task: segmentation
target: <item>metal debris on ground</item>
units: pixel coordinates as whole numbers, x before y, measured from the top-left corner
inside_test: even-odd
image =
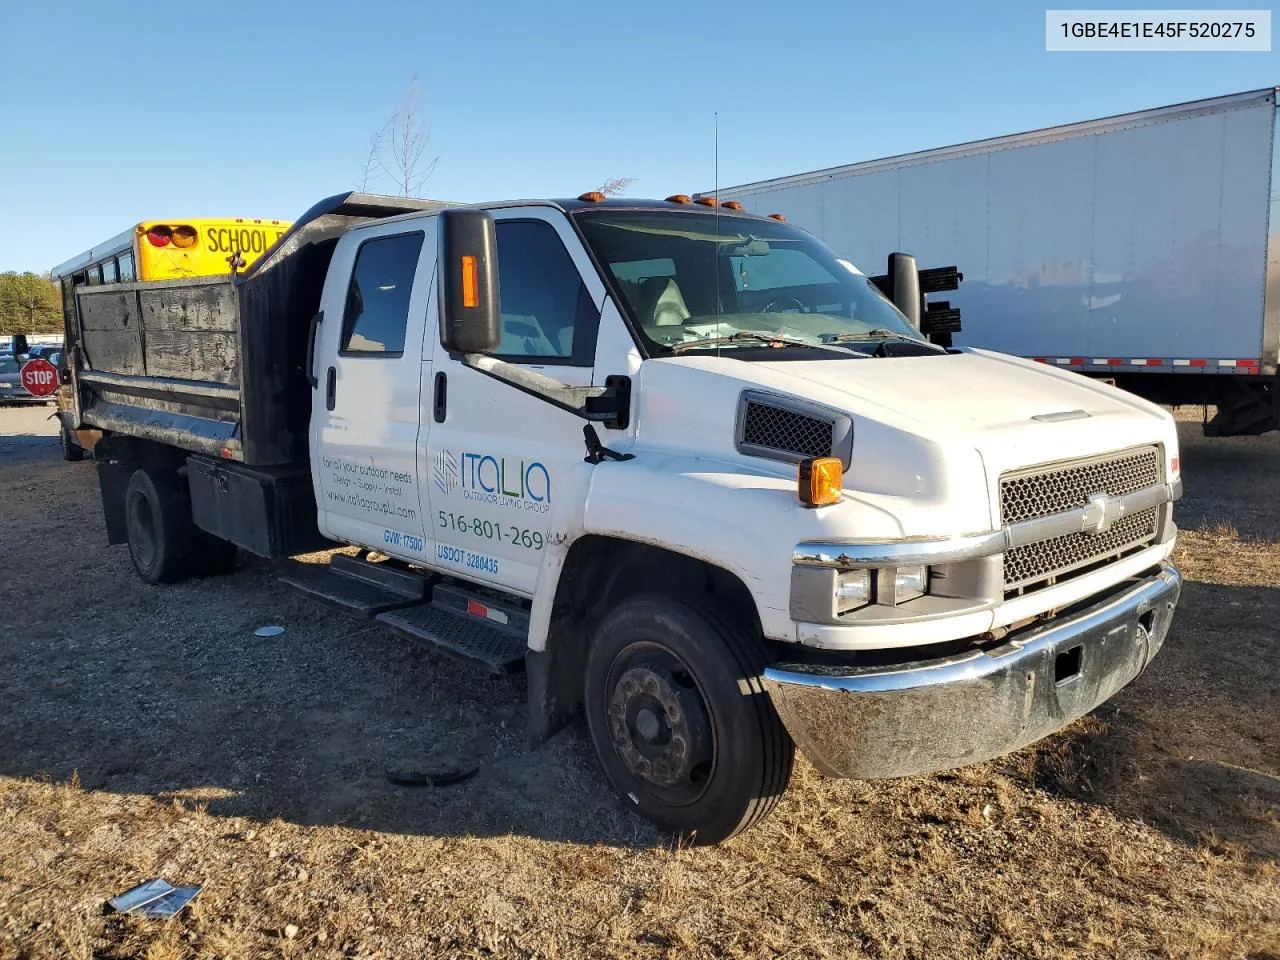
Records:
[[[454,769],[443,769],[431,771],[401,770],[386,769],[385,773],[388,780],[395,784],[405,786],[448,786],[466,781],[478,774],[479,766],[471,766]]]
[[[176,914],[192,900],[203,888],[199,885],[176,887],[158,878],[140,884],[107,901],[107,905],[112,911],[149,918],[168,918]]]
[[[254,634],[258,637],[276,637],[285,633],[285,627],[278,625],[266,625],[255,629]]]

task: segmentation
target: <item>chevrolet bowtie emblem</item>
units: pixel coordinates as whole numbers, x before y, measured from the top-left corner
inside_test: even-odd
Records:
[[[1095,535],[1106,533],[1123,512],[1122,500],[1114,498],[1104,493],[1095,493],[1088,496],[1082,519],[1082,531],[1088,534]]]

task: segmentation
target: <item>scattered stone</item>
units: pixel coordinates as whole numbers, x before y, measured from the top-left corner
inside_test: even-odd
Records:
[[[300,931],[300,928],[294,924],[287,924],[284,928],[284,935],[286,939],[292,939],[296,937]]]

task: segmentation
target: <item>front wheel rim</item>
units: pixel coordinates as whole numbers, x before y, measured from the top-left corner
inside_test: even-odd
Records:
[[[653,799],[669,806],[686,806],[700,800],[710,785],[716,762],[716,740],[712,713],[696,677],[685,661],[663,644],[649,641],[630,644],[616,655],[609,669],[606,686],[606,719],[614,753],[634,782]]]

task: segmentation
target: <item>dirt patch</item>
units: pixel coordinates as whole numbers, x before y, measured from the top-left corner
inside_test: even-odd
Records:
[[[594,957],[972,957],[1165,956],[1280,957],[1280,662],[1274,624],[1280,621],[1280,502],[1272,468],[1280,462],[1280,438],[1205,442],[1184,423],[1181,563],[1189,579],[1167,646],[1149,671],[1104,709],[1034,749],[952,774],[889,782],[830,782],[802,761],[781,808],[759,828],[716,849],[677,849],[614,802],[579,725],[532,753],[524,745],[523,683],[494,679],[288,594],[265,564],[245,562],[235,575],[160,589],[137,582],[123,548],[106,548],[92,463],[62,464],[47,409],[0,410],[0,575],[8,601],[0,632],[0,957]],[[190,912],[167,924],[102,916],[103,900],[153,875],[207,886]],[[479,761],[478,777],[450,788],[398,788],[383,777],[386,767],[423,767]],[[270,622],[288,628],[280,638],[256,638],[252,630]]]

